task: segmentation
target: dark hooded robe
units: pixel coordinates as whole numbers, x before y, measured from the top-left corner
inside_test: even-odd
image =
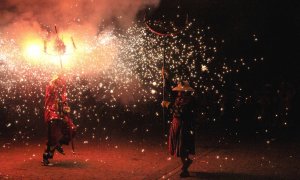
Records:
[[[170,154],[179,157],[184,157],[190,154],[195,154],[195,137],[194,126],[195,102],[193,97],[191,96],[188,96],[184,97],[177,97],[174,103],[172,103],[169,105],[171,112],[173,116],[169,131],[168,145],[169,151]]]

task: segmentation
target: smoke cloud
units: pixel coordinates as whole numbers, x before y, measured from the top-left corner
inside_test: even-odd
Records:
[[[43,31],[48,31],[56,25],[60,28],[65,29],[83,29],[87,32],[96,34],[103,20],[109,20],[116,19],[121,26],[127,26],[134,20],[137,13],[142,9],[148,6],[156,7],[159,3],[159,0],[0,0],[0,31],[19,32],[21,27],[22,30],[35,30],[36,32]]]

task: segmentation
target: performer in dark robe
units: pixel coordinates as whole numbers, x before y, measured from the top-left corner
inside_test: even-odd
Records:
[[[45,109],[44,118],[46,123],[48,127],[48,139],[46,145],[46,149],[43,155],[43,165],[49,165],[49,159],[52,159],[56,149],[60,154],[65,154],[62,146],[63,144],[68,145],[69,143],[75,135],[76,130],[76,126],[74,125],[72,120],[69,115],[70,109],[67,103],[66,98],[67,100],[66,93],[66,83],[62,76],[55,76],[46,87],[45,102]]]
[[[180,175],[181,177],[185,177],[189,176],[188,169],[192,162],[192,161],[189,157],[190,154],[195,154],[195,141],[194,126],[195,102],[193,96],[191,96],[191,92],[195,90],[190,87],[188,81],[183,81],[176,86],[172,91],[177,91],[177,96],[174,102],[163,101],[162,106],[171,110],[173,116],[169,131],[168,144],[169,152],[170,154],[181,158],[182,164],[182,171]]]

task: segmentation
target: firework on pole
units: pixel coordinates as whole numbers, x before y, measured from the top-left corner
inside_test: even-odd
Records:
[[[66,45],[63,40],[63,37],[60,38],[59,35],[58,31],[56,26],[55,25],[55,30],[56,38],[54,43],[54,47],[53,47],[56,53],[57,54],[52,54],[48,53],[47,48],[48,50],[47,44],[48,44],[46,40],[44,40],[44,51],[46,54],[58,56],[59,57],[61,69],[63,68],[62,55],[65,55],[66,53],[66,47],[67,49]],[[77,48],[73,38],[74,37],[70,37],[72,44],[73,48],[76,50]]]
[[[162,71],[163,89],[162,93],[163,95],[163,101],[165,101],[165,93],[166,89],[165,84],[166,84],[165,73],[164,74],[165,69],[166,49],[166,37],[171,37],[176,36],[180,33],[182,32],[182,31],[176,28],[174,31],[175,32],[160,32],[151,27],[149,23],[149,19],[147,22],[146,14],[147,15],[145,11],[144,20],[145,26],[154,34],[158,36],[162,36],[163,38],[163,56]],[[165,127],[165,110],[163,107],[163,126],[164,136],[166,132]],[[187,14],[185,22],[185,26],[188,26],[188,14]],[[186,27],[182,28],[185,29]]]

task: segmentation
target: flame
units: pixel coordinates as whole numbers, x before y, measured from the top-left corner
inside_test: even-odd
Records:
[[[43,42],[38,36],[31,33],[31,34],[26,35],[21,42],[21,47],[23,56],[28,63],[35,64],[39,64],[42,59],[43,53]]]
[[[49,38],[43,38],[40,34],[32,32],[25,33],[20,44],[21,46],[23,56],[27,63],[33,65],[38,66],[42,66],[54,68],[60,68],[60,62],[61,60],[64,69],[77,69],[83,66],[91,70],[94,69],[97,71],[104,70],[110,68],[115,65],[116,60],[119,52],[120,44],[117,37],[110,31],[104,32],[97,36],[93,36],[87,35],[78,31],[68,31],[60,32],[58,36],[54,35]],[[64,46],[63,52],[57,49],[57,45],[58,39]]]
[[[35,58],[39,58],[41,56],[42,50],[41,52],[41,48],[40,46],[36,44],[31,44],[33,45],[29,45],[26,50],[26,52],[27,56]]]
[[[58,39],[65,45],[65,49],[64,53],[58,52],[57,53],[56,45],[58,37],[54,37],[46,41],[41,37],[37,34],[32,33],[34,32],[30,32],[26,34],[25,34],[21,41],[20,45],[22,50],[22,53],[24,58],[29,64],[36,65],[44,65],[48,66],[52,64],[59,67],[60,65],[60,59],[62,60],[64,68],[65,67],[69,67],[73,57],[74,57],[75,51],[71,38],[70,34],[62,34],[62,38]],[[63,38],[65,37],[70,37],[68,38]]]

